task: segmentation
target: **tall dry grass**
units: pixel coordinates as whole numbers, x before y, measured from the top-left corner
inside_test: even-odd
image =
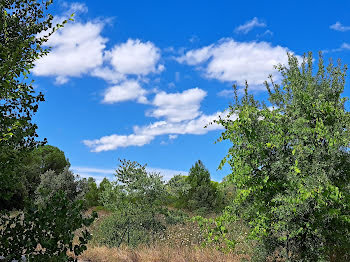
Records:
[[[90,228],[90,232],[93,234],[93,238],[89,245],[87,250],[79,257],[79,261],[102,262],[180,262],[229,262],[250,261],[249,257],[252,253],[252,243],[242,240],[246,238],[247,230],[242,223],[236,223],[230,230],[234,235],[235,239],[240,240],[234,253],[223,253],[210,246],[203,248],[201,246],[206,238],[196,222],[188,221],[167,227],[165,234],[156,238],[147,246],[143,246],[133,249],[125,246],[117,248],[112,248],[105,246],[101,246],[96,239],[99,223],[112,213],[99,210],[99,217]]]
[[[225,254],[214,249],[208,249],[188,248],[184,247],[180,249],[178,248],[171,248],[167,246],[144,247],[140,247],[134,250],[126,247],[116,248],[108,248],[104,246],[100,247],[94,246],[96,247],[90,247],[79,257],[80,261],[101,262],[232,262],[249,261],[249,256],[245,255],[236,255],[231,253]]]

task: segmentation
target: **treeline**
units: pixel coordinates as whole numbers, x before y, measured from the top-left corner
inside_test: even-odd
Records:
[[[42,145],[25,155],[16,168],[16,173],[21,184],[11,198],[5,198],[1,194],[0,201],[2,210],[22,210],[28,203],[32,203],[39,207],[46,207],[52,204],[58,193],[63,193],[66,201],[72,204],[77,202],[81,203],[81,212],[90,208],[104,209],[112,214],[100,224],[95,239],[99,244],[111,246],[119,246],[123,244],[134,246],[143,243],[150,243],[151,238],[158,238],[165,233],[167,226],[185,221],[189,218],[188,214],[198,215],[219,214],[232,199],[235,188],[225,183],[219,183],[211,180],[209,171],[199,159],[189,170],[188,176],[176,175],[168,181],[164,181],[160,173],[147,172],[146,166],[129,160],[120,160],[119,165],[116,170],[115,179],[109,180],[105,177],[98,186],[93,177],[81,178],[70,169],[70,163],[63,151],[56,147],[49,145]]]
[[[37,203],[43,203],[49,199],[55,192],[64,191],[68,198],[73,201],[79,199],[84,200],[84,204],[87,208],[96,206],[103,205],[103,192],[111,188],[118,189],[119,185],[112,182],[105,177],[98,186],[94,177],[85,178],[81,178],[70,169],[71,164],[63,152],[58,148],[51,145],[43,145],[35,149],[24,156],[15,168],[15,172],[19,182],[10,199],[4,194],[0,196],[0,206],[2,210],[10,210],[23,208],[26,201],[33,201]],[[167,205],[199,213],[219,212],[228,204],[233,193],[233,187],[220,183],[211,180],[209,171],[204,165],[202,161],[198,160],[189,171],[188,176],[176,175],[168,181],[164,181],[159,173],[159,183],[163,185],[162,198],[166,200]],[[125,165],[126,161],[121,161],[121,165]],[[140,187],[143,182],[136,184]],[[123,179],[120,183],[126,183]],[[139,190],[135,184],[135,190]]]

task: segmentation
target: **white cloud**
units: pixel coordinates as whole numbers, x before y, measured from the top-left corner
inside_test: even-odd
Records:
[[[234,90],[232,89],[227,89],[223,90],[217,93],[218,96],[225,97],[230,97],[230,98],[234,96]]]
[[[111,181],[115,180],[115,169],[104,169],[92,167],[91,167],[74,166],[70,168],[72,169],[74,173],[78,174],[80,177],[85,178],[93,177],[96,181],[97,184],[100,184],[104,177],[108,178]],[[168,169],[158,168],[146,167],[146,171],[152,173],[160,173],[160,174],[166,182],[174,176],[179,174],[184,175],[188,175],[188,171],[183,171]]]
[[[196,88],[186,90],[181,93],[171,93],[161,92],[156,95],[152,104],[157,107],[151,111],[149,115],[157,118],[164,117],[170,122],[180,122],[186,120],[190,120],[195,118],[200,115],[201,112],[199,112],[200,104],[203,99],[207,94],[203,89]]]
[[[346,43],[344,43],[338,48],[328,50],[324,50],[322,51],[323,53],[336,52],[340,52],[346,50],[350,50],[350,44]]]
[[[106,169],[96,168],[86,167],[78,166],[74,166],[70,168],[74,171],[72,172],[81,173],[95,173],[102,174],[111,175],[115,173],[115,170],[113,169]]]
[[[329,27],[332,29],[338,31],[345,32],[350,30],[350,26],[345,26],[340,23],[341,22],[337,22]]]
[[[138,82],[134,80],[128,80],[126,81],[121,83],[117,85],[109,87],[105,92],[103,102],[106,103],[114,103],[126,101],[131,100],[135,100],[138,102],[143,103],[147,103],[147,99],[145,96],[147,92],[146,90],[142,88]]]
[[[63,13],[68,17],[73,13],[77,14],[78,13],[86,13],[88,12],[88,8],[85,3],[77,2],[68,3],[63,1],[62,6],[65,10],[68,10]]]
[[[144,43],[137,39],[136,40],[130,39],[127,42],[116,46],[112,50],[107,53],[107,57],[118,73],[125,74],[146,75],[153,72],[153,73],[158,72],[164,70],[164,65],[157,65],[160,58],[160,50],[152,43],[148,41]]]
[[[89,72],[103,63],[103,52],[107,39],[103,38],[100,34],[104,25],[99,22],[87,22],[86,24],[78,23],[68,24],[63,28],[57,31],[50,37],[48,42],[44,45],[52,47],[52,51],[47,55],[37,61],[33,71],[34,74],[40,76],[56,76],[56,83],[61,84],[67,82],[69,77],[77,77]]]
[[[101,78],[110,83],[115,84],[119,83],[122,81],[126,80],[126,76],[108,67],[96,67],[91,73],[91,75],[97,77]]]
[[[144,135],[137,135],[133,134],[131,135],[115,135],[105,136],[99,139],[93,140],[84,140],[83,143],[92,149],[93,152],[97,152],[114,150],[121,147],[138,146],[142,146],[151,142],[154,138],[155,137]]]
[[[347,43],[343,43],[341,47],[342,50],[350,50],[350,44]]]
[[[263,22],[259,21],[257,17],[255,17],[251,20],[246,22],[246,23],[235,28],[235,32],[237,33],[241,33],[246,34],[254,28],[257,27],[266,27],[266,24]]]
[[[179,136],[177,135],[169,135],[169,139],[172,140],[177,138]]]
[[[188,174],[188,172],[186,171],[181,171],[168,169],[156,168],[146,167],[146,169],[148,172],[155,173],[160,173],[160,174],[163,178],[165,181],[169,181],[170,179],[176,175],[180,175],[187,176]]]
[[[230,38],[220,40],[220,41],[214,45],[210,45],[202,48],[188,51],[186,54],[176,59],[180,62],[192,65],[201,66],[199,69],[203,70],[206,77],[228,82],[235,82],[239,85],[244,85],[246,79],[251,86],[261,86],[270,74],[274,75],[275,80],[279,80],[279,75],[274,68],[274,66],[280,63],[287,64],[288,60],[287,53],[290,49],[279,46],[273,46],[269,43],[265,42],[238,42]]]
[[[224,128],[216,124],[209,125],[207,128],[203,128],[209,123],[223,115],[223,112],[218,112],[212,115],[202,115],[195,119],[179,122],[159,121],[146,126],[134,126],[134,133],[129,135],[120,135],[116,134],[102,137],[103,138],[92,140],[84,140],[83,142],[86,146],[90,147],[92,152],[97,152],[115,150],[121,147],[138,146],[142,146],[150,143],[156,136],[167,135],[181,135],[188,134],[201,135],[213,130],[220,130]]]
[[[212,56],[211,52],[213,47],[213,45],[211,45],[202,48],[188,51],[186,54],[176,59],[179,63],[185,63],[189,65],[196,65],[202,63],[206,61]]]

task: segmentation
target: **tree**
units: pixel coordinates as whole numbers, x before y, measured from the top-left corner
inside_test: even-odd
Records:
[[[236,187],[235,199],[231,205],[231,216],[242,217],[251,226],[251,236],[261,241],[270,255],[275,251],[287,261],[348,261],[350,252],[350,161],[349,146],[350,114],[345,108],[346,98],[341,97],[345,83],[345,68],[339,63],[335,67],[331,60],[326,70],[321,54],[319,58],[318,69],[314,74],[312,53],[308,54],[300,65],[296,56],[288,54],[288,66],[279,65],[277,68],[283,77],[280,85],[272,80],[265,83],[269,96],[270,107],[256,100],[249,93],[246,85],[244,96],[239,100],[235,86],[235,103],[230,106],[228,116],[214,121],[223,126],[225,130],[219,140],[228,140],[233,143],[227,155],[222,161],[220,167],[227,162],[231,167],[232,172],[227,179]]]
[[[103,191],[107,190],[105,189],[111,187],[111,182],[105,177],[101,182],[99,185],[99,193],[100,195]]]
[[[166,199],[166,192],[164,183],[158,173],[147,173],[146,167],[134,162],[127,160],[120,160],[120,164],[116,172],[116,182],[112,183],[111,186],[107,186],[100,196],[104,206],[114,213],[100,224],[100,244],[106,244],[110,246],[119,246],[123,243],[134,246],[147,242],[152,240],[153,235],[164,232],[165,225],[161,216],[163,214],[167,215],[166,210],[162,206]]]
[[[195,210],[202,209],[203,211],[207,211],[214,210],[217,197],[217,190],[214,183],[211,180],[209,171],[205,167],[202,161],[198,160],[195,165],[191,167],[188,177],[186,179],[190,187],[186,196],[187,207],[191,209],[191,210]]]
[[[183,176],[181,174],[173,176],[168,182],[167,185],[167,190],[169,193],[170,203],[174,204],[177,207],[185,207],[187,203],[186,202],[186,196],[187,196],[190,189],[191,189],[191,185],[189,184],[187,180],[187,176]]]
[[[53,2],[49,0],[44,2],[33,0],[26,1],[22,0],[1,0],[0,3],[0,153],[0,179],[2,182],[0,186],[0,208],[13,208],[17,198],[25,193],[19,189],[24,188],[22,181],[24,180],[15,172],[15,168],[20,162],[25,154],[40,144],[36,139],[38,136],[36,132],[37,126],[31,122],[32,116],[37,112],[39,102],[44,101],[44,96],[40,93],[36,93],[32,84],[28,79],[28,75],[34,66],[34,62],[39,58],[47,54],[49,50],[42,47],[49,37],[60,25],[53,26],[52,22],[53,18],[47,11],[48,6]]]
[[[87,207],[91,207],[96,206],[99,204],[99,191],[94,178],[90,177],[89,177],[87,181],[87,191],[84,196],[84,198],[86,201],[86,203]]]
[[[38,204],[44,204],[48,202],[57,192],[61,191],[65,193],[67,198],[71,201],[76,201],[74,200],[82,199],[88,190],[88,185],[87,181],[79,180],[79,177],[75,176],[73,172],[69,170],[68,165],[61,173],[57,174],[53,170],[49,170],[44,173],[40,175],[40,183],[35,192],[35,199]]]
[[[50,170],[54,172],[51,172],[52,176],[58,175],[63,172],[66,167],[70,167],[69,160],[65,156],[64,152],[58,148],[50,145],[45,145],[39,147],[35,149],[31,152],[26,155],[22,162],[18,166],[17,170],[25,180],[25,185],[28,197],[29,198],[35,197],[34,196],[35,191],[40,183],[40,175]]]

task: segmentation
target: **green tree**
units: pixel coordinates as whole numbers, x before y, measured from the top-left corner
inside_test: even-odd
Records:
[[[99,185],[99,193],[103,193],[101,192],[105,191],[105,189],[110,187],[111,185],[111,183],[105,176]]]
[[[45,145],[37,148],[28,154],[18,166],[17,170],[25,180],[25,185],[28,197],[32,198],[36,189],[40,183],[40,175],[50,170],[53,176],[57,175],[63,172],[66,167],[70,167],[69,160],[65,156],[64,152],[58,148],[50,145]]]
[[[39,144],[36,140],[38,136],[36,132],[37,126],[31,122],[32,116],[37,112],[39,102],[44,101],[44,96],[40,93],[36,93],[32,84],[28,79],[29,72],[34,66],[35,61],[39,58],[47,54],[49,50],[42,47],[49,37],[60,25],[53,26],[52,21],[54,17],[46,12],[52,1],[41,1],[31,0],[27,1],[21,0],[0,0],[0,178],[1,182],[0,189],[0,208],[11,208],[16,207],[17,202],[15,200],[25,194],[22,190],[24,187],[23,182],[23,178],[15,171],[15,167],[22,161],[24,155]]]
[[[192,210],[202,209],[203,212],[208,211],[212,211],[216,208],[217,194],[217,189],[215,184],[211,180],[209,171],[205,167],[202,161],[198,160],[195,165],[191,167],[188,177],[186,179],[190,187],[186,196],[187,207]]]
[[[123,243],[134,246],[147,242],[152,241],[154,235],[164,233],[165,225],[161,218],[162,214],[168,215],[167,210],[162,207],[166,199],[166,192],[164,183],[159,174],[155,173],[147,173],[146,166],[142,166],[136,162],[125,160],[120,160],[120,164],[116,172],[116,181],[105,188],[101,195],[102,202],[106,208],[113,211],[112,215],[100,224],[100,243],[112,246],[119,246]]]
[[[68,165],[61,173],[57,174],[53,170],[49,170],[44,173],[40,175],[40,183],[35,192],[35,198],[36,202],[40,204],[44,204],[48,202],[57,192],[61,191],[65,193],[67,198],[71,201],[82,199],[88,191],[88,181],[80,180],[78,176],[74,175],[73,171],[70,171]]]
[[[169,194],[169,200],[170,204],[174,204],[176,208],[177,207],[185,207],[186,205],[186,197],[191,187],[187,180],[187,176],[184,176],[180,174],[172,177],[168,182],[166,186],[167,186],[167,190]]]
[[[335,66],[331,61],[326,69],[320,54],[317,73],[313,71],[313,60],[311,52],[300,65],[296,56],[289,54],[288,66],[276,66],[282,76],[281,85],[272,81],[265,83],[269,96],[270,107],[256,100],[249,94],[247,85],[243,97],[239,100],[235,86],[236,94],[234,104],[230,106],[228,116],[214,122],[222,125],[225,129],[219,141],[228,140],[232,142],[232,146],[220,166],[227,162],[231,167],[232,172],[227,179],[236,187],[235,199],[231,205],[231,216],[241,217],[250,224],[251,236],[261,241],[270,255],[275,251],[287,261],[348,261],[350,252],[350,183],[350,161],[349,146],[350,114],[345,108],[346,98],[341,97],[345,83],[345,69],[340,63]]]
[[[96,206],[99,204],[99,191],[96,183],[94,178],[90,177],[89,177],[87,181],[87,191],[84,195],[84,200],[85,198],[87,207],[91,207]]]

